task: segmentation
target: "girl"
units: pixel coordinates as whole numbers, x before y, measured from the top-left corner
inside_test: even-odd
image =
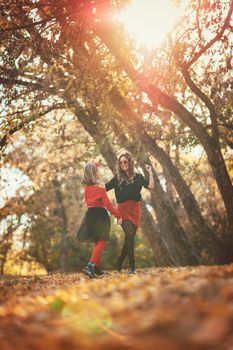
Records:
[[[98,185],[98,166],[93,163],[88,163],[85,167],[82,182],[84,186],[84,199],[88,208],[83,220],[77,233],[78,240],[83,241],[91,241],[96,243],[90,260],[87,265],[83,268],[83,272],[91,278],[96,278],[98,274],[103,274],[99,268],[100,259],[102,252],[106,246],[106,241],[108,241],[110,237],[110,220],[107,209],[118,219],[118,224],[122,222],[120,213],[111,203],[104,188]]]
[[[146,169],[149,174],[149,181],[146,180],[143,175],[135,172],[134,167],[134,161],[130,153],[126,152],[126,153],[121,154],[118,160],[117,175],[105,185],[106,191],[113,189],[115,190],[115,194],[118,205],[118,209],[122,217],[122,225],[121,225],[125,235],[124,242],[120,255],[117,261],[117,268],[120,273],[124,260],[128,255],[129,263],[129,273],[135,273],[134,246],[134,240],[140,221],[140,204],[141,196],[140,194],[142,186],[148,189],[154,189],[154,183],[152,171],[152,167],[150,165],[146,165]]]

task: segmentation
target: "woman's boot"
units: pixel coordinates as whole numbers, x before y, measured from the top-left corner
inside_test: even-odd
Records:
[[[116,270],[119,272],[121,272],[122,268],[123,262],[120,258],[118,258],[116,264]]]
[[[133,260],[129,262],[129,274],[135,274],[136,272],[135,265],[135,261]]]

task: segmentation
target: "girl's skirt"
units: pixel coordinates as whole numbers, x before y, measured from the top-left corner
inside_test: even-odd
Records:
[[[85,215],[77,232],[77,239],[80,241],[89,241],[96,242],[100,240],[104,240],[108,241],[110,238],[110,218],[108,214],[107,210],[101,207],[94,207],[92,208],[88,208],[88,209]]]

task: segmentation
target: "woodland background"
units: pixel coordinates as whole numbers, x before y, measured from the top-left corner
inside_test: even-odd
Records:
[[[50,272],[80,271],[89,256],[92,246],[85,244],[77,244],[76,231],[86,209],[83,203],[83,190],[80,183],[85,163],[93,159],[101,162],[100,172],[102,181],[107,181],[114,175],[117,156],[124,150],[130,151],[135,158],[137,171],[144,173],[144,161],[150,162],[154,167],[155,190],[143,192],[141,228],[136,243],[137,267],[227,264],[233,261],[233,222],[232,155],[233,139],[232,135],[233,73],[232,45],[233,41],[232,1],[204,0],[190,0],[184,15],[159,47],[148,51],[134,41],[123,26],[114,19],[114,14],[121,8],[127,5],[128,0],[96,0],[90,1],[68,0],[13,0],[0,3],[0,103],[1,193],[0,274],[44,274]],[[106,269],[112,269],[121,244],[122,236],[121,228],[113,222],[111,240],[101,262]],[[181,1],[173,0],[179,7]]]

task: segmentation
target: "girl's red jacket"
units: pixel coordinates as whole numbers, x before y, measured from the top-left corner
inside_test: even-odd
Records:
[[[100,207],[105,208],[111,212],[116,218],[120,219],[121,215],[117,208],[112,205],[106,193],[106,192],[105,188],[99,187],[95,185],[85,185],[84,190],[84,197],[86,204],[88,208],[96,207]]]

